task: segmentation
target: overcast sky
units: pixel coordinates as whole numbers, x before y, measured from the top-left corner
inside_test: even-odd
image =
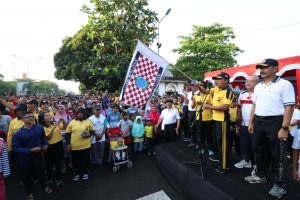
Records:
[[[300,55],[300,18],[299,16],[300,0],[255,0],[249,1],[231,0],[149,0],[150,8],[156,11],[160,19],[164,15],[168,8],[172,9],[171,13],[160,23],[160,41],[163,43],[159,54],[170,62],[175,63],[178,56],[172,52],[172,49],[177,48],[179,44],[179,36],[187,35],[192,32],[192,25],[210,25],[216,22],[233,27],[237,37],[234,41],[245,52],[237,57],[239,66],[258,62],[265,58],[281,58]],[[81,6],[89,1],[86,0],[7,0],[5,1],[0,1],[0,23],[1,27],[0,38],[0,73],[4,75],[6,80],[10,80],[21,77],[22,73],[26,72],[26,60],[37,59],[30,62],[28,72],[30,78],[41,80],[48,80],[55,81],[54,76],[53,56],[59,49],[62,44],[62,39],[66,36],[73,36],[87,21],[87,16],[80,11]],[[60,87],[78,92],[78,84],[68,82],[58,81]],[[157,51],[156,46],[152,45],[153,50]]]

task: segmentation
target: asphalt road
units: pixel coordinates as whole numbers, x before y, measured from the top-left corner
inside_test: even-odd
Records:
[[[100,169],[95,169],[90,173],[89,180],[78,182],[72,182],[72,175],[71,170],[64,175],[64,183],[61,187],[53,186],[54,191],[51,195],[46,195],[41,192],[39,185],[34,186],[36,197],[35,199],[48,200],[97,200],[101,199],[106,200],[131,200],[143,197],[150,194],[163,190],[171,200],[184,200],[184,198],[175,192],[173,188],[170,187],[160,173],[156,162],[156,158],[143,153],[137,155],[132,159],[134,166],[133,168],[129,169],[124,165],[117,173],[113,173],[111,165]],[[6,184],[7,198],[9,200],[20,200],[25,199],[24,190],[18,186],[18,179],[17,175],[12,175],[5,180]]]

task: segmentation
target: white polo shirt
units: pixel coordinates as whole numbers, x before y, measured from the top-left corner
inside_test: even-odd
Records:
[[[178,119],[179,120],[180,120],[180,116],[178,110],[175,108],[170,109],[166,108],[162,111],[162,112],[160,116],[160,118],[164,119],[162,121],[162,129],[163,131],[165,127],[163,126],[170,124],[176,123]]]
[[[192,106],[193,101],[192,103],[192,101],[193,95],[191,90],[190,93],[189,91],[187,95],[188,103],[188,110],[191,111],[196,111],[196,105],[193,109]],[[194,91],[194,95],[196,95],[200,93],[200,92],[198,89],[195,93]]]
[[[89,118],[92,122],[95,128],[96,132],[96,134],[101,134],[104,128],[108,126],[108,123],[106,117],[100,114],[100,116],[98,118],[94,115],[90,116]],[[95,144],[96,142],[96,137],[94,136],[92,136],[91,139],[91,144]],[[102,140],[98,141],[97,142],[103,142],[105,141],[105,134],[104,134],[101,139]]]
[[[238,104],[239,104],[241,109],[242,121],[241,125],[245,126],[249,126],[250,117],[253,103],[253,92],[251,96],[249,92],[243,92],[239,95]]]
[[[279,116],[284,114],[284,106],[289,105],[295,105],[295,95],[293,86],[289,81],[282,79],[279,76],[275,76],[277,77],[271,82],[266,85],[263,81],[255,86],[253,98],[253,102],[256,106],[255,113],[255,115],[262,116]]]

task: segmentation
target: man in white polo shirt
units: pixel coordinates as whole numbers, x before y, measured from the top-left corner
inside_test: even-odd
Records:
[[[260,75],[263,80],[261,83],[257,84],[254,90],[253,103],[248,130],[251,133],[255,132],[255,137],[254,154],[257,167],[254,174],[245,178],[246,181],[250,183],[267,183],[266,175],[266,171],[268,167],[267,162],[269,154],[272,161],[272,167],[274,174],[274,179],[275,183],[269,193],[272,197],[280,198],[287,193],[285,180],[287,168],[286,165],[286,156],[287,140],[289,129],[289,124],[293,113],[295,102],[295,95],[293,85],[289,82],[275,75],[278,70],[278,61],[273,59],[265,59],[255,67],[260,70]]]
[[[177,109],[172,107],[173,102],[172,101],[171,99],[167,99],[166,104],[167,108],[164,109],[161,114],[157,124],[155,127],[156,131],[159,126],[162,122],[162,129],[164,136],[164,141],[165,143],[170,142],[174,142],[176,139],[176,135],[180,134],[179,133],[180,123],[180,117],[179,113]]]

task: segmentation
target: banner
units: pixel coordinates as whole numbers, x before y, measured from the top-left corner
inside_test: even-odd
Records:
[[[23,80],[18,80],[16,84],[16,92],[17,96],[23,96],[27,94],[27,82]]]
[[[168,62],[150,49],[145,45],[141,42],[139,40],[130,64],[126,75],[120,98],[122,102],[129,106],[133,106],[139,109],[143,109],[148,101],[156,90],[163,75],[165,70],[169,64]]]

